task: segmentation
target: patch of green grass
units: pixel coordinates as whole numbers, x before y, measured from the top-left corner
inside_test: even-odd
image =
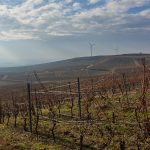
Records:
[[[60,146],[53,143],[45,143],[40,141],[40,139],[38,140],[29,133],[21,132],[13,129],[5,125],[0,124],[0,150],[61,150],[61,148]]]

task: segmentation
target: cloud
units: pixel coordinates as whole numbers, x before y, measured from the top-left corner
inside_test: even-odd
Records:
[[[141,1],[133,0],[119,0],[121,1],[115,0],[109,0],[106,5],[106,9],[110,12],[116,13],[121,12],[126,12],[128,9],[133,8],[144,5],[144,4],[148,4],[149,2],[149,0],[139,0]]]
[[[75,2],[77,3],[73,3],[73,9],[76,10],[77,10],[81,8],[80,3],[79,3]]]
[[[150,10],[145,10],[141,12],[140,11],[139,15],[148,19],[150,19]]]
[[[142,12],[138,13],[134,15],[126,13],[131,8],[144,5],[145,3],[146,5],[148,1],[146,0],[139,1],[133,0],[125,0],[119,1],[115,0],[111,0],[101,7],[98,7],[87,10],[82,11],[82,12],[77,14],[73,17],[73,21],[75,25],[78,25],[78,28],[85,30],[89,30],[89,32],[94,32],[96,33],[101,32],[105,32],[105,31],[109,32],[113,31],[118,32],[123,31],[127,29],[131,26],[132,23],[133,27],[132,29],[139,28],[143,30],[147,30],[147,27],[150,26],[150,22],[145,18],[149,16],[149,10],[145,10]],[[143,21],[147,23],[144,24],[142,23]],[[135,20],[135,22],[132,21]]]
[[[68,3],[72,3],[74,1],[72,0],[64,0],[66,4],[67,3],[68,5]]]
[[[33,31],[23,30],[10,30],[8,31],[1,31],[0,34],[0,40],[8,41],[11,40],[26,40],[29,39],[27,40],[32,39],[40,39],[38,37],[34,35]]]
[[[100,0],[88,0],[89,3],[94,4],[98,2]]]
[[[42,39],[43,37],[68,36],[79,35],[87,33],[91,33],[95,34],[99,33],[108,32],[129,31],[137,29],[147,31],[150,25],[149,21],[150,11],[149,9],[144,10],[144,9],[139,12],[135,14],[129,14],[128,11],[129,9],[134,8],[148,4],[149,0],[139,0],[141,1],[133,0],[105,0],[105,3],[102,5],[95,4],[100,0],[88,0],[86,4],[79,1],[77,3],[73,0],[66,0],[62,1],[50,0],[49,1],[43,0],[18,0],[14,3],[8,0],[4,1],[4,0],[0,2],[0,40],[13,40],[38,39]],[[93,7],[89,7],[90,4]]]

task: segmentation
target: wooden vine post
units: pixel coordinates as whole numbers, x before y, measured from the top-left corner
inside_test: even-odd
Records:
[[[81,99],[80,86],[80,81],[79,76],[77,80],[78,86],[78,107],[79,115],[78,113],[80,120],[81,118]]]
[[[73,98],[71,94],[72,92],[71,87],[71,83],[69,81],[68,86],[69,84],[69,90],[71,103],[70,110],[71,108],[71,117],[73,117],[73,112],[74,102]]]
[[[29,118],[29,123],[30,131],[32,134],[32,108],[31,95],[31,88],[30,83],[27,83],[27,87],[28,97],[28,104]]]
[[[78,111],[79,115],[78,113],[80,120],[80,122],[82,118],[81,113],[82,113],[81,110],[81,98],[80,85],[80,81],[79,76],[77,80],[78,86],[78,107],[79,113]],[[83,133],[81,125],[82,127],[81,123],[79,126],[80,130],[80,144],[79,142],[80,148],[78,149],[82,150],[83,148],[83,140],[84,138]]]

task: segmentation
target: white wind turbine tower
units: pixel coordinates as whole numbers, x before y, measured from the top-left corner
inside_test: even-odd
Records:
[[[93,49],[95,45],[95,43],[89,42],[90,50],[91,54],[91,58],[93,55]]]

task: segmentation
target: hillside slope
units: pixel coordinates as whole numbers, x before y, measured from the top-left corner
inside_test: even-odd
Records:
[[[147,65],[150,65],[150,54],[126,54],[122,55],[117,55],[103,56],[83,57],[76,58],[65,60],[54,62],[36,65],[19,67],[4,68],[0,68],[0,85],[4,85],[8,83],[13,83],[26,80],[28,74],[34,71],[36,71],[40,77],[42,81],[70,78],[80,76],[82,76],[97,75],[114,71],[123,70],[125,71],[131,69],[136,68],[141,66],[141,58],[145,57]]]

